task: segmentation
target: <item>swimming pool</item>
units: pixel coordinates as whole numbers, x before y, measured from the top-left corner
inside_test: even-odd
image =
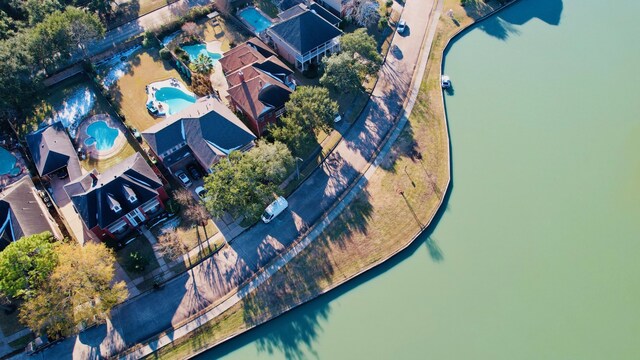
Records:
[[[158,89],[155,93],[155,99],[168,105],[169,109],[167,110],[167,114],[170,115],[174,114],[188,107],[196,102],[196,98],[192,95],[185,92],[179,88],[175,87],[163,87]]]
[[[105,121],[100,120],[91,124],[87,127],[86,132],[89,137],[84,141],[85,145],[90,146],[94,145],[96,149],[100,151],[108,150],[112,148],[118,135],[120,131],[118,129],[110,127]]]
[[[239,12],[238,15],[250,25],[254,28],[256,33],[260,33],[268,28],[272,25],[272,22],[254,7],[247,7]]]
[[[183,50],[188,53],[189,57],[192,62],[201,54],[205,54],[215,62],[221,58],[222,58],[222,54],[208,51],[206,44],[196,44],[194,45],[188,45],[182,46]]]
[[[16,175],[20,172],[20,168],[16,167],[17,159],[13,154],[4,148],[0,147],[0,175]]]

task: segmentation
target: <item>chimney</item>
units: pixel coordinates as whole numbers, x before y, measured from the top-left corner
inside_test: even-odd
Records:
[[[259,79],[259,88],[261,89],[263,87],[263,83],[262,79]]]
[[[245,81],[243,72],[241,71],[239,71],[238,74],[240,81],[243,82]]]

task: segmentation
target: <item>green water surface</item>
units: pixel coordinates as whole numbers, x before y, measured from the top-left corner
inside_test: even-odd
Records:
[[[360,279],[205,354],[202,359],[225,357],[231,359],[271,358],[380,359],[640,359],[640,99],[639,1],[564,0],[524,0],[470,31],[449,48],[444,70],[453,80],[454,93],[445,97],[452,140],[453,184],[446,208],[436,226],[405,253]],[[442,251],[442,261],[433,261],[426,245],[426,237]]]

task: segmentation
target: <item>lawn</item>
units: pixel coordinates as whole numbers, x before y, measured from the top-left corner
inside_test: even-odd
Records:
[[[16,339],[8,343],[8,345],[14,349],[18,350],[20,349],[24,349],[28,344],[30,342],[34,339],[34,337],[33,333],[29,333]]]
[[[116,108],[124,117],[125,123],[136,128],[141,132],[164,119],[164,118],[155,118],[148,113],[146,106],[147,99],[146,86],[151,83],[172,78],[178,79],[184,83],[188,84],[187,80],[183,78],[173,67],[169,61],[162,60],[159,55],[159,50],[154,48],[152,49],[142,49],[130,56],[129,61],[131,65],[130,70],[125,74],[113,85],[109,91]]]
[[[208,42],[217,40],[223,42],[221,47],[222,51],[227,51],[233,47],[247,40],[250,36],[244,28],[240,27],[232,21],[225,19],[222,15],[217,18],[217,22],[215,24],[210,21],[205,21],[200,25],[203,30],[204,40]]]
[[[444,116],[439,77],[440,66],[446,41],[462,28],[472,23],[480,14],[475,13],[467,14],[457,0],[445,0],[445,8],[452,8],[460,26],[453,25],[451,19],[441,17],[416,105],[408,122],[397,141],[365,188],[338,218],[334,220],[318,239],[312,243],[288,264],[241,302],[201,328],[191,338],[178,340],[170,347],[163,348],[155,355],[164,359],[184,358],[200,349],[212,346],[227,337],[239,333],[252,326],[268,320],[295,305],[300,304],[339,284],[363,269],[379,263],[407,245],[414,235],[432,220],[437,211],[449,180],[447,125]],[[440,261],[442,256],[435,240],[428,238],[425,243],[433,260]],[[287,344],[293,346],[305,338],[287,338]],[[398,189],[404,192],[399,196]],[[266,347],[272,344],[267,340]]]
[[[116,253],[116,260],[122,267],[130,278],[132,280],[150,273],[159,267],[159,264],[155,257],[153,249],[148,239],[141,235],[140,235]],[[136,252],[140,254],[142,258],[147,260],[148,263],[143,272],[139,272],[132,268],[133,263],[131,259],[131,254]]]
[[[10,314],[6,314],[4,310],[0,309],[0,329],[5,336],[11,335],[25,328],[18,320],[19,308]]]

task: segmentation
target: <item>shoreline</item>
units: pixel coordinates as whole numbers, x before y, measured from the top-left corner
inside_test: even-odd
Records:
[[[362,268],[348,277],[328,286],[312,296],[287,307],[276,314],[263,321],[259,321],[218,340],[214,344],[208,345],[187,355],[190,358],[197,356],[238,336],[270,321],[275,319],[296,308],[320,297],[391,260],[415,244],[417,239],[432,230],[432,226],[437,223],[444,209],[443,204],[445,204],[450,194],[452,177],[451,168],[451,146],[443,92],[440,88],[440,101],[444,117],[440,120],[444,121],[444,133],[447,145],[447,169],[448,177],[446,183],[446,189],[440,194],[437,205],[433,208],[428,220],[415,235],[401,246],[381,259]],[[421,92],[420,85],[430,79],[424,77],[428,63],[433,51],[433,42],[427,52],[424,47],[428,39],[433,40],[440,30],[438,25],[444,14],[440,13],[438,17],[431,20],[428,24],[428,28],[422,43],[422,49],[418,63],[419,67],[411,83],[411,87],[419,80],[418,91],[411,92],[405,101],[405,109],[410,106],[411,110]],[[441,74],[444,63],[443,59],[449,49],[451,44],[473,26],[517,2],[517,0],[513,0],[492,10],[488,13],[476,19],[460,28],[447,39],[440,53],[439,75]],[[397,127],[389,132],[389,137],[400,134],[404,128],[408,119],[406,112],[402,115]],[[366,177],[373,166],[377,169],[382,161],[381,157],[375,157],[363,176],[355,182],[354,189],[362,177]],[[445,0],[440,0],[431,11],[441,12]],[[178,340],[178,344],[187,343],[192,340],[193,335],[189,334],[183,338],[183,343]],[[139,346],[143,345],[139,343],[120,357],[125,358]],[[394,144],[397,139],[397,137],[381,146],[385,148]],[[157,356],[157,352],[162,347],[158,347],[152,354],[146,355],[146,357]],[[227,311],[218,315],[222,320]],[[352,193],[345,193],[345,197]],[[427,60],[423,61],[426,55]]]

